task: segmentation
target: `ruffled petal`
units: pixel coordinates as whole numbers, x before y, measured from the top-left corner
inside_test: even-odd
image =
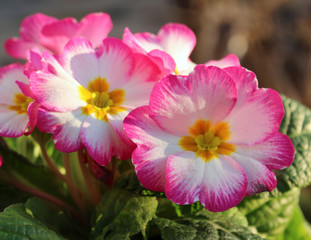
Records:
[[[164,148],[160,147],[156,147],[151,149],[142,147],[137,147],[134,151],[132,155],[132,160],[135,167],[136,174],[139,180],[144,187],[152,191],[164,192],[165,188],[166,176],[166,166],[168,157],[166,153]]]
[[[196,38],[194,32],[186,26],[182,24],[174,23],[170,23],[163,26],[160,30],[157,36],[164,51],[171,55],[174,59],[176,63],[177,68],[178,72],[188,68],[188,59],[196,43]]]
[[[158,39],[154,34],[146,32],[133,34],[131,32],[128,28],[125,28],[123,36],[123,42],[127,44],[129,46],[134,49],[135,52],[143,53],[147,53],[155,49],[163,50],[163,49],[160,44]]]
[[[135,66],[135,61],[131,49],[119,40],[114,38],[106,38],[103,42],[102,54],[99,58],[99,76],[106,79],[110,86],[110,91],[120,88],[128,82],[131,77],[131,75]]]
[[[269,169],[281,170],[291,165],[294,159],[295,151],[294,147],[289,137],[283,134],[278,132],[274,136],[263,142],[259,144],[251,145],[236,145],[236,153],[243,156],[255,159],[256,160],[263,164]]]
[[[40,41],[41,45],[42,45],[57,55],[61,54],[65,46],[71,38],[75,36],[75,34],[79,28],[79,24],[77,23],[76,19],[72,18],[65,18],[53,23],[46,25],[42,28],[42,33],[40,37]]]
[[[78,31],[76,32],[75,36],[81,36],[86,38],[91,42],[94,47],[98,47],[101,44],[103,39],[107,37],[108,33],[111,31],[112,27],[112,23],[111,19],[109,15],[105,13],[100,12],[98,13],[93,13],[89,14],[83,18],[80,22]]]
[[[216,66],[220,68],[224,68],[232,66],[240,66],[240,62],[238,57],[236,55],[232,54],[229,54],[223,58],[219,60],[211,60],[205,63],[206,66]]]
[[[14,58],[21,59],[26,59],[29,57],[29,53],[33,48],[37,48],[41,50],[42,51],[46,50],[44,47],[35,42],[27,42],[21,39],[15,38],[10,38],[5,42],[4,47],[7,54]]]
[[[153,191],[164,191],[165,181],[166,162],[169,156],[182,151],[182,150],[178,144],[179,138],[169,134],[160,129],[154,121],[148,116],[148,106],[143,106],[131,111],[125,119],[123,124],[126,133],[138,146],[132,154],[132,160],[139,180],[145,187]]]
[[[10,110],[9,110],[7,106],[3,105],[0,105],[0,135],[3,137],[17,137],[22,136],[25,132],[27,128],[29,123],[29,119],[28,114],[17,114],[16,111]]]
[[[244,170],[247,176],[248,185],[247,186],[246,195],[250,196],[257,193],[265,191],[271,191],[275,188],[277,184],[277,180],[274,172],[270,170],[263,164],[250,157],[245,156],[238,154],[234,153],[229,157],[232,157]]]
[[[69,41],[64,50],[62,59],[61,60],[62,64],[67,72],[83,86],[87,89],[89,82],[93,80],[99,76],[98,59],[94,50],[91,44],[87,39],[81,38],[74,38]]]
[[[232,114],[236,111],[238,111],[243,105],[247,103],[248,97],[249,99],[258,88],[258,82],[255,74],[252,72],[242,67],[228,67],[224,69],[232,78],[235,82],[237,89],[237,94],[238,96],[236,104],[234,108],[231,113]]]
[[[89,154],[99,165],[103,165],[107,166],[113,156],[118,157],[123,160],[130,158],[132,152],[132,148],[130,148],[119,138],[110,122],[108,122],[96,119],[93,115],[89,115],[84,122],[81,132],[81,138],[87,149]]]
[[[156,81],[158,81],[160,77],[160,71],[158,67],[146,56],[141,54],[134,54],[135,58],[135,67],[131,79],[122,87],[125,91],[125,99],[122,105],[123,106],[129,109],[133,109],[140,106],[149,104],[150,93]]]
[[[280,126],[281,121],[284,115],[284,109],[281,97],[275,90],[269,89],[257,89],[250,98],[245,99],[245,103],[240,102],[241,108],[234,111],[227,117],[225,121],[228,121],[230,125],[230,130],[232,134],[229,141],[233,144],[243,144],[250,145],[260,143],[272,137],[277,133]]]
[[[33,72],[30,76],[30,87],[34,95],[36,100],[42,105],[47,108],[51,110],[58,111],[69,111],[74,110],[86,104],[80,97],[79,88],[80,84],[67,73],[64,70],[51,55],[46,52],[44,58],[46,63],[50,64],[51,72],[47,72],[43,71]]]
[[[17,93],[21,93],[21,91],[16,81],[19,81],[24,83],[28,83],[28,78],[24,75],[23,70],[24,72],[24,66],[18,63],[14,63],[0,68],[0,104],[13,105],[15,105],[14,100],[15,94]]]
[[[118,114],[112,115],[108,114],[108,118],[115,131],[119,137],[123,142],[124,143],[128,145],[128,148],[132,149],[132,151],[134,150],[136,146],[129,138],[126,134],[123,128],[123,122],[125,118],[128,114],[128,110],[124,111],[118,112]]]
[[[40,106],[37,102],[31,102],[28,106],[27,110],[29,118],[29,128],[27,132],[25,133],[26,135],[31,134],[35,127],[37,123],[37,119],[38,109]]]
[[[41,31],[44,26],[58,21],[59,20],[55,18],[41,13],[37,13],[27,17],[22,21],[20,30],[20,34],[23,40],[29,42],[35,42],[39,43],[40,38],[41,34]]]
[[[188,129],[199,119],[209,120],[212,122],[220,122],[230,113],[236,102],[236,97],[237,93],[235,84],[231,77],[223,70],[216,67],[207,67],[203,65],[198,65],[195,69],[193,73],[191,73],[187,79],[177,76],[171,75],[163,77],[155,86],[151,92],[150,103],[150,115],[157,123],[161,128],[170,133],[180,136],[184,136],[188,135]]]
[[[70,112],[60,113],[62,112],[49,112],[43,109],[39,109],[38,114],[38,119],[37,123],[38,129],[43,132],[53,133],[53,140],[55,144],[56,149],[63,152],[72,152],[80,150],[83,148],[83,144],[80,138],[80,134],[82,125],[86,117],[87,116],[83,115],[80,109]]]
[[[199,158],[195,158],[195,153],[191,152],[184,152],[170,157],[167,164],[167,174],[165,192],[167,197],[177,204],[190,204],[199,201],[209,210],[215,212],[224,211],[238,204],[244,198],[247,185],[247,178],[243,169],[233,160],[226,156],[222,156],[218,159],[213,159],[206,163]]]

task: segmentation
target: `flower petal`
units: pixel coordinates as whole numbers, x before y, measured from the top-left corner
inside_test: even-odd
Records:
[[[137,147],[134,151],[132,155],[132,160],[135,167],[136,174],[139,180],[144,187],[152,191],[164,192],[165,188],[166,176],[166,166],[168,157],[166,153],[164,148],[160,147],[150,148],[152,149],[141,147]]]
[[[163,26],[160,30],[157,36],[164,51],[171,55],[175,60],[178,71],[181,71],[188,68],[188,59],[196,43],[196,38],[194,34],[191,29],[186,26],[182,24],[174,23],[170,23]]]
[[[206,66],[216,66],[220,68],[224,68],[232,66],[240,66],[240,62],[238,57],[236,55],[232,54],[229,54],[223,58],[219,60],[211,60],[205,63]]]
[[[236,104],[234,108],[231,113],[232,114],[236,111],[238,111],[243,105],[247,103],[247,99],[251,97],[254,92],[258,89],[258,82],[255,74],[252,72],[242,67],[228,67],[224,69],[232,78],[235,82],[237,89],[238,96]]]
[[[17,114],[16,111],[9,110],[7,106],[1,105],[0,106],[0,135],[3,137],[17,137],[22,136],[25,132],[27,128],[29,123],[29,119],[28,114]]]
[[[55,145],[56,149],[63,152],[72,152],[80,150],[83,148],[83,144],[80,138],[80,134],[82,125],[86,117],[87,116],[83,115],[80,109],[70,112],[63,113],[59,112],[49,112],[43,109],[39,109],[38,114],[38,122],[37,120],[38,129],[43,132],[53,133],[53,138]]]
[[[151,51],[155,49],[163,50],[157,38],[154,34],[146,32],[133,34],[131,32],[128,28],[125,28],[123,36],[123,42],[125,43],[132,48],[136,52],[142,53],[146,53]]]
[[[35,42],[39,43],[42,28],[46,25],[57,21],[59,20],[55,18],[41,13],[37,13],[27,17],[22,21],[20,30],[20,34],[23,40],[26,41],[31,42]]]
[[[126,144],[121,141],[110,122],[108,122],[96,119],[93,115],[89,115],[84,122],[81,132],[81,138],[87,149],[89,154],[99,165],[103,165],[107,166],[113,156],[118,157],[123,160],[130,158],[132,151]]]
[[[110,91],[120,88],[127,83],[131,76],[135,63],[131,49],[119,40],[112,38],[106,38],[103,42],[102,54],[99,58],[99,76],[106,79],[110,86]]]
[[[163,148],[167,148],[166,150],[168,154],[167,156],[177,153],[182,151],[178,143],[180,138],[170,134],[164,131],[157,125],[155,121],[149,117],[149,110],[148,106],[143,106],[132,110],[124,120],[123,124],[125,132],[129,136],[131,140],[139,146],[143,146],[151,149],[158,146],[162,146]]]
[[[7,53],[9,55],[14,58],[21,59],[26,59],[29,57],[29,53],[33,48],[37,48],[41,50],[42,51],[46,50],[46,49],[35,42],[27,42],[21,39],[15,38],[10,38],[5,42],[4,46]]]
[[[150,115],[157,123],[161,128],[170,133],[182,136],[188,135],[188,128],[194,124],[199,119],[209,120],[212,122],[220,122],[228,115],[234,106],[236,101],[236,87],[234,82],[230,76],[224,71],[216,67],[207,67],[199,64],[187,79],[177,76],[171,75],[163,77],[155,86],[151,92],[150,103]]]
[[[87,89],[89,82],[93,80],[99,76],[98,61],[96,54],[91,44],[87,39],[81,38],[72,38],[65,47],[61,61],[64,68],[67,72],[83,86]]]
[[[108,118],[115,131],[119,137],[123,142],[124,143],[128,145],[128,148],[134,150],[136,145],[132,142],[126,134],[123,128],[123,122],[128,113],[127,109],[126,111],[122,111],[115,115],[112,115],[108,114]]]
[[[37,102],[31,102],[28,106],[27,110],[29,118],[29,129],[25,134],[27,135],[31,133],[34,129],[37,123],[37,119],[38,109],[40,106]]]
[[[294,147],[289,137],[283,134],[278,132],[271,138],[259,144],[251,145],[236,145],[236,153],[243,156],[252,158],[258,161],[263,164],[269,169],[281,170],[291,165],[294,159],[295,151]]]
[[[247,176],[248,185],[247,186],[246,195],[250,196],[257,193],[265,191],[271,191],[275,188],[277,184],[277,180],[274,172],[270,170],[263,164],[250,157],[245,156],[238,154],[234,153],[229,157],[232,157],[244,170]]]
[[[22,82],[24,83],[28,83],[28,78],[24,75],[23,70],[24,72],[24,66],[20,64],[16,63],[14,63],[0,68],[0,104],[13,105],[15,105],[14,100],[14,96],[16,93],[20,93],[22,92],[19,87],[16,83],[17,80]]]
[[[177,204],[190,204],[196,201],[200,201],[208,210],[216,212],[220,211],[224,211],[238,204],[244,198],[247,185],[247,179],[244,170],[233,160],[226,156],[222,156],[217,159],[213,159],[206,163],[199,158],[195,158],[195,153],[187,151],[170,157],[167,164],[167,174],[165,192],[167,197]]]
[[[21,38],[12,38],[8,39],[5,43],[5,49],[7,53],[11,56],[15,58],[26,59],[30,50],[35,47],[40,48],[42,51],[46,49],[40,45],[39,40],[40,42],[41,31],[44,26],[53,22],[57,21],[57,19],[40,13],[39,13],[26,17],[23,21],[20,28],[20,32]]]
[[[48,64],[51,69],[51,72],[47,72],[43,71],[33,72],[30,76],[30,87],[34,95],[36,100],[42,105],[47,108],[51,110],[60,111],[69,111],[74,110],[86,104],[80,97],[79,88],[80,84],[75,80],[67,73],[64,70],[59,64],[54,57],[49,54],[50,53],[45,52],[44,57],[44,61]]]
[[[110,16],[105,13],[100,12],[96,13],[93,13],[89,14],[83,18],[80,22],[78,31],[76,32],[75,36],[81,36],[86,38],[91,42],[94,47],[98,47],[102,42],[103,39],[107,37],[108,33],[111,31],[112,27],[112,22]]]
[[[127,108],[132,109],[143,105],[147,105],[149,102],[150,93],[156,81],[158,81],[160,77],[160,71],[158,67],[146,56],[141,54],[134,54],[135,58],[135,68],[133,74],[131,78],[123,87],[125,91],[125,99],[122,105]]]
[[[244,144],[248,145],[260,143],[272,137],[277,133],[280,126],[281,121],[284,115],[284,109],[281,97],[277,92],[271,89],[257,89],[250,98],[245,99],[245,103],[240,102],[241,108],[234,111],[227,117],[225,121],[228,121],[230,125],[230,130],[232,134],[229,141],[233,144]]]
[[[77,23],[76,19],[72,18],[65,18],[56,22],[46,25],[42,28],[42,33],[40,39],[40,43],[48,49],[57,55],[61,54],[65,46],[72,37],[74,37],[79,27],[78,23]]]
[[[153,191],[164,191],[165,181],[166,162],[169,156],[182,151],[182,150],[178,144],[179,138],[169,134],[160,129],[154,121],[148,116],[148,106],[142,106],[131,111],[124,121],[124,129],[127,134],[138,146],[132,154],[132,160],[139,180],[145,187]]]

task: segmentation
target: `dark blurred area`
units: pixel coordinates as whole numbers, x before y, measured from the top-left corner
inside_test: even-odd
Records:
[[[236,54],[240,59],[242,65],[256,73],[260,87],[268,87],[274,89],[311,107],[311,0],[305,0],[174,0],[52,0],[1,0],[0,17],[0,45],[4,43],[7,38],[18,35],[19,26],[23,18],[36,12],[40,12],[60,18],[71,16],[80,19],[88,13],[101,11],[110,14],[115,27],[109,35],[121,38],[124,27],[129,27],[133,33],[146,31],[156,33],[166,22],[180,22],[185,24],[193,30],[197,37],[197,45],[191,57],[194,62],[203,63],[211,59],[219,59],[230,53]],[[307,219],[311,220],[310,190],[306,189],[302,192],[301,203]],[[4,49],[0,47],[0,66],[16,61],[5,54]]]
[[[311,107],[311,0],[263,0],[259,1],[253,0],[175,0],[174,3],[180,7],[179,15],[181,20],[194,30],[197,36],[198,42],[195,50],[193,54],[193,61],[202,63],[209,59],[222,57],[228,53],[235,53],[240,58],[242,65],[256,73],[261,87],[266,87],[273,88],[284,94],[293,98]]]

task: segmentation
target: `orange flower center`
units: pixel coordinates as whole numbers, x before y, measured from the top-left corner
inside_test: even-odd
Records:
[[[225,155],[229,155],[236,150],[234,144],[227,143],[230,137],[231,133],[229,130],[229,125],[225,122],[221,122],[214,126],[212,126],[211,122],[203,120],[197,120],[193,126],[189,128],[189,132],[190,136],[184,136],[179,139],[179,144],[183,150],[195,152],[197,157],[201,158],[206,162],[207,162],[214,158],[218,158],[219,154]]]
[[[13,110],[17,112],[17,114],[28,114],[27,111],[28,105],[34,100],[26,96],[22,93],[18,93],[14,95],[14,101],[15,105],[9,107],[10,110]]]
[[[126,109],[120,105],[124,102],[125,91],[121,89],[117,89],[109,92],[109,85],[105,78],[98,77],[91,81],[88,86],[88,90],[82,86],[79,87],[79,92],[82,100],[84,100],[87,104],[81,109],[83,114],[88,115],[94,113],[95,118],[105,121],[109,122],[107,115],[108,114],[114,115]]]

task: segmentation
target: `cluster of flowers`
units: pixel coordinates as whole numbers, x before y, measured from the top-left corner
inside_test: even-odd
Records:
[[[223,211],[237,205],[245,196],[276,188],[276,177],[273,171],[285,168],[292,163],[294,156],[294,148],[289,138],[278,131],[284,112],[282,101],[278,93],[271,89],[258,88],[257,79],[254,73],[240,66],[237,56],[229,55],[220,60],[197,65],[191,61],[189,57],[196,43],[196,38],[193,32],[182,24],[170,23],[162,27],[157,35],[149,33],[139,33],[133,34],[126,27],[122,40],[107,36],[112,27],[110,16],[104,13],[91,13],[78,22],[72,18],[58,19],[42,14],[35,14],[26,18],[22,23],[19,38],[11,38],[5,44],[5,49],[10,56],[28,60],[24,66],[16,63],[0,68],[0,136],[17,137],[31,133],[36,125],[41,132],[52,133],[56,149],[65,152],[74,152],[85,148],[90,156],[100,165],[107,166],[113,156],[124,160],[132,158],[138,178],[143,186],[153,191],[164,191],[168,199],[178,204],[189,204],[199,201],[210,211]]]

